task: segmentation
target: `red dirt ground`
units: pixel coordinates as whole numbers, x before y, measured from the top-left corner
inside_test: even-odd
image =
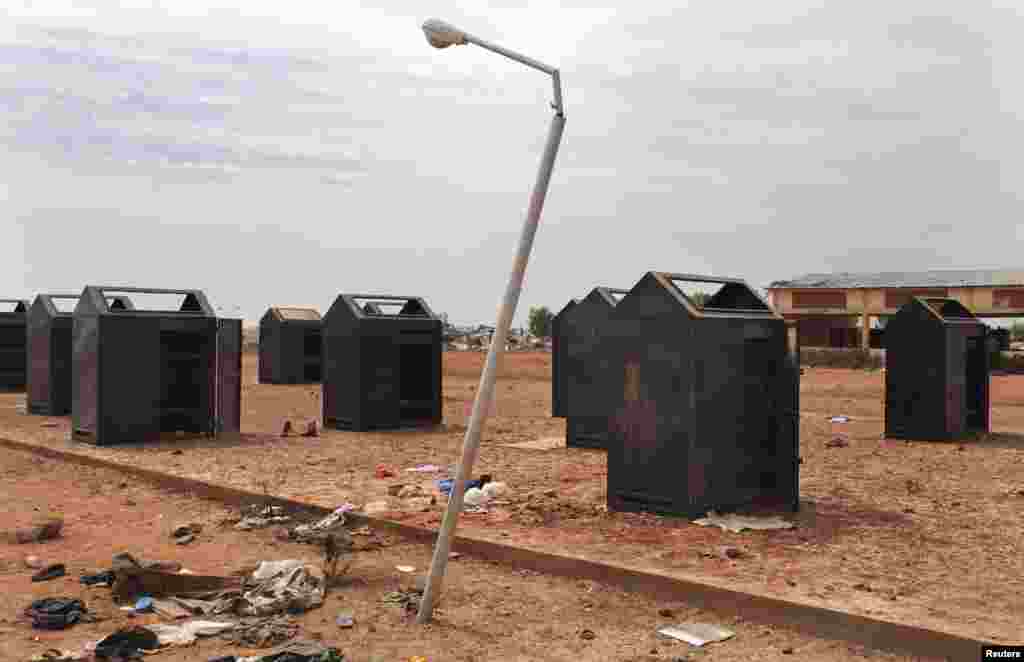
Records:
[[[383,594],[414,581],[394,566],[407,563],[422,571],[429,563],[431,548],[377,537],[354,536],[357,541],[377,540],[381,545],[355,552],[346,580],[329,591],[324,607],[292,619],[301,626],[300,635],[338,647],[352,662],[407,660],[418,654],[430,661],[607,661],[650,662],[681,659],[723,661],[814,659],[826,662],[846,662],[860,659],[909,660],[807,636],[673,604],[665,604],[595,583],[555,578],[465,558],[450,562],[445,593],[432,625],[420,628],[402,617],[398,607],[381,602]],[[156,615],[130,617],[113,604],[109,588],[88,588],[79,583],[80,574],[108,568],[112,555],[126,550],[138,558],[179,562],[198,574],[224,575],[262,560],[297,558],[316,563],[319,558],[315,547],[277,542],[267,530],[245,533],[230,528],[231,513],[218,504],[164,493],[110,471],[68,465],[22,453],[0,450],[0,496],[6,528],[27,524],[38,511],[59,511],[66,520],[62,538],[25,545],[0,544],[0,660],[24,660],[49,648],[77,650],[123,626],[160,622]],[[78,597],[103,620],[56,632],[33,630],[21,612],[32,600],[52,596]],[[698,649],[657,636],[657,628],[689,619],[726,625],[737,633],[733,640]],[[162,661],[206,660],[223,654],[256,655],[258,649],[241,649],[217,638],[200,640],[194,647],[162,650],[154,659]],[[22,559],[29,554],[68,565],[68,576],[34,584]],[[204,526],[196,541],[184,547],[173,544],[168,534],[175,525],[196,522]],[[333,622],[342,609],[353,612],[356,624],[352,630],[339,630]],[[667,607],[675,613],[669,618],[658,613]],[[594,633],[593,640],[580,637],[586,629]]]
[[[1024,540],[1020,516],[1024,494],[1024,377],[992,377],[993,436],[961,443],[882,441],[882,373],[808,368],[801,385],[801,491],[804,507],[795,530],[736,534],[698,527],[677,519],[604,512],[606,465],[604,453],[561,448],[545,451],[508,448],[505,444],[564,435],[564,421],[550,418],[550,354],[514,353],[505,355],[494,415],[489,419],[476,473],[490,473],[511,486],[511,504],[462,519],[460,533],[548,552],[565,554],[997,641],[1019,641],[1024,630]],[[443,508],[386,496],[389,484],[418,483],[432,494],[434,477],[405,473],[402,469],[426,462],[448,467],[458,459],[467,416],[483,359],[481,352],[445,353],[444,427],[438,430],[367,433],[327,432],[317,439],[278,437],[285,416],[299,421],[319,415],[319,388],[314,386],[272,386],[255,384],[255,356],[246,356],[243,431],[240,439],[168,441],[146,445],[99,448],[68,442],[69,419],[29,417],[15,411],[24,395],[0,395],[0,435],[203,480],[303,499],[326,506],[387,500],[391,519],[430,526],[438,524]],[[848,448],[827,448],[829,414],[850,414]],[[724,561],[717,552],[726,543],[743,549],[745,558]],[[379,462],[396,468],[395,479],[374,479],[373,470]]]

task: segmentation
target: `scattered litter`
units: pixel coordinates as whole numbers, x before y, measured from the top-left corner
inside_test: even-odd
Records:
[[[198,637],[206,637],[218,635],[234,628],[236,623],[213,621],[194,620],[179,624],[154,624],[145,626],[158,637],[159,646],[186,646],[195,642]]]
[[[313,420],[308,423],[305,430],[302,435],[304,437],[319,437],[319,426],[317,421]]]
[[[831,439],[825,443],[826,447],[834,448],[849,447],[849,441],[845,437],[841,436],[836,436]]]
[[[378,464],[375,470],[375,474],[376,478],[380,479],[387,478],[395,476],[395,471],[391,468],[383,464]]]
[[[49,580],[64,576],[66,575],[66,568],[64,564],[53,564],[40,570],[31,577],[31,582],[40,582]]]
[[[481,488],[492,480],[491,476],[487,474],[483,474],[479,479],[466,481],[465,486],[466,491],[475,488]],[[443,479],[438,481],[437,480],[438,489],[442,494],[449,495],[454,487],[454,479]]]
[[[401,591],[393,591],[384,594],[382,598],[385,603],[397,604],[402,607],[407,614],[414,613],[418,610],[422,597],[423,591],[416,589],[408,589]]]
[[[95,660],[117,660],[137,658],[142,658],[142,651],[152,651],[158,649],[160,645],[157,635],[151,630],[145,627],[137,626],[136,627],[121,629],[101,640],[95,644]]]
[[[294,638],[299,633],[299,625],[289,620],[287,615],[267,618],[242,618],[233,629],[225,633],[235,645],[254,648],[265,648],[279,645]]]
[[[30,555],[25,557],[24,562],[26,566],[31,569],[38,569],[42,568],[44,564],[42,560],[38,556]]]
[[[256,505],[248,508],[248,513],[244,514],[242,520],[235,525],[235,529],[240,530],[249,530],[263,528],[272,524],[282,523],[291,521],[291,517],[285,515],[283,507],[271,505]]]
[[[60,630],[68,628],[81,620],[83,615],[88,611],[85,605],[81,600],[70,598],[44,598],[33,602],[24,612],[32,621],[32,626],[37,629]]]
[[[502,482],[487,482],[482,488],[484,495],[490,500],[499,499],[507,493],[508,489],[506,483]]]
[[[336,618],[336,624],[341,628],[347,629],[354,627],[354,616],[352,612],[343,612]]]
[[[59,537],[63,526],[63,518],[51,518],[31,526],[16,530],[7,534],[7,537],[16,544],[24,544],[43,541]]]
[[[666,618],[670,618],[674,617],[675,613],[673,609],[667,608],[663,608],[658,611],[659,616]]]
[[[424,491],[419,485],[406,485],[399,491],[397,496],[402,499],[408,499],[427,496]]]
[[[477,507],[482,507],[490,500],[485,497],[483,490],[477,487],[473,487],[465,491],[463,501],[466,506]]]
[[[59,426],[59,422],[45,422],[41,424],[41,427],[50,428],[54,428]]]
[[[187,525],[181,525],[174,528],[171,534],[171,538],[176,538],[191,534],[193,530]]]
[[[353,511],[357,508],[353,504],[347,503],[336,509],[330,514],[313,524],[301,524],[293,528],[289,533],[290,537],[301,542],[322,542],[328,533],[332,533],[348,541],[348,545],[352,546],[348,533],[342,529],[346,522],[345,514]]]
[[[717,526],[724,530],[736,533],[749,529],[754,530],[769,530],[793,528],[794,524],[777,516],[766,517],[734,514],[721,514],[710,510],[705,518],[694,520],[692,523],[702,526]]]
[[[443,469],[439,465],[427,464],[425,465],[419,465],[415,467],[407,468],[405,471],[407,472],[422,473],[433,473],[441,471]]]
[[[415,571],[415,567],[406,565],[400,565],[395,568],[401,572],[407,573],[411,573]]]
[[[184,546],[188,544],[195,540],[195,535],[190,533],[184,536],[179,537],[175,539],[175,544]]]
[[[701,647],[709,643],[724,641],[733,637],[735,633],[727,629],[713,625],[701,623],[688,623],[675,626],[670,626],[659,629],[658,633],[690,644],[697,647]]]
[[[318,642],[306,640],[297,640],[271,650],[262,655],[247,657],[229,657],[230,662],[346,662],[346,658],[337,648],[325,646]]]
[[[407,486],[404,484],[394,484],[388,486],[387,490],[388,496],[398,496]]]
[[[89,655],[84,652],[77,652],[55,649],[48,649],[42,653],[29,658],[29,662],[83,662],[88,659]]]

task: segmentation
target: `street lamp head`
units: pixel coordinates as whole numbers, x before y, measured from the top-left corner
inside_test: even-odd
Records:
[[[466,33],[447,23],[438,19],[429,19],[423,23],[422,28],[428,41],[433,47],[441,49],[453,45],[461,45],[467,43]]]

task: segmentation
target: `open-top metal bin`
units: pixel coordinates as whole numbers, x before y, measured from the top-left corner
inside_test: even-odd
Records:
[[[986,433],[990,430],[990,358],[986,346],[987,326],[960,302],[946,298],[913,298],[891,317],[886,326],[885,434],[887,438],[948,440],[979,432]]]
[[[79,299],[79,294],[52,294],[38,294],[29,310],[27,344],[28,363],[27,384],[27,409],[30,414],[61,416],[70,414],[72,409],[72,345],[73,313]],[[122,296],[110,298],[110,307],[128,310],[132,308],[130,298]]]
[[[0,299],[0,390],[20,390],[26,387],[27,361],[26,347],[27,339],[27,321],[28,301],[20,299]]]
[[[337,298],[324,318],[323,398],[324,426],[345,430],[363,430],[440,424],[442,417],[442,321],[420,297],[409,297],[342,294]]]
[[[601,388],[599,373],[594,367],[599,359],[597,351],[600,343],[600,334],[606,326],[617,303],[629,290],[604,287],[597,287],[565,312],[559,328],[560,336],[560,368],[565,385],[563,397],[566,401],[566,447],[590,448],[606,450],[609,442],[607,412],[599,416],[589,416],[574,412],[568,402],[574,398],[589,398],[594,396],[593,391]]]
[[[217,318],[205,295],[200,290],[88,286],[82,292],[73,314],[72,389],[72,434],[77,440],[102,445],[132,441],[149,441],[171,432],[203,433],[238,432],[240,423],[242,320]],[[132,308],[115,304],[118,295],[130,295]]]
[[[259,363],[258,374],[260,383],[280,384],[317,383],[321,381],[322,367],[322,321],[320,313],[314,308],[288,307],[270,307],[260,320],[259,335]]]
[[[608,509],[619,511],[646,511],[694,517],[712,509],[724,510],[749,505],[798,508],[798,418],[797,403],[799,368],[788,345],[788,332],[785,320],[742,280],[649,271],[616,306],[600,342],[599,380],[603,386],[582,404],[570,398],[570,414],[595,415],[609,411]],[[687,293],[718,288],[700,298]]]

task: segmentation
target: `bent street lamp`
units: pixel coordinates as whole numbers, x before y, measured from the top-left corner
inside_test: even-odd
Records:
[[[558,69],[478,38],[438,19],[424,21],[422,28],[429,43],[439,49],[455,45],[474,44],[548,74],[552,80],[554,95],[552,106],[554,111],[538,173],[532,193],[508,284],[506,288],[464,439],[462,454],[445,514],[439,533],[416,623],[423,624],[430,621],[434,604],[439,596],[459,513],[463,509],[465,483],[470,477],[479,449],[481,433],[494,392],[498,360],[503,350],[522,287],[528,260],[538,226],[565,123],[560,76]]]

